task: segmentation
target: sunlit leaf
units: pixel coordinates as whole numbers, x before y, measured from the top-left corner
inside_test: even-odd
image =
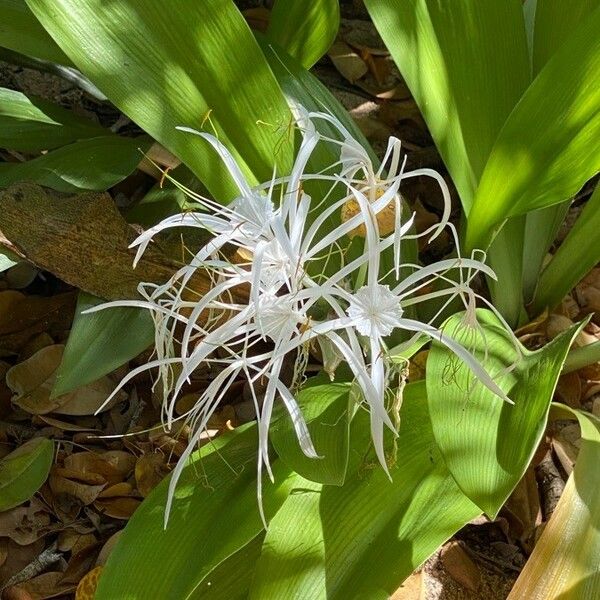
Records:
[[[559,203],[573,196],[600,168],[600,35],[600,6],[589,17],[584,23],[549,61],[526,92],[501,131],[483,175],[468,220],[466,245],[470,248],[485,247],[493,234],[493,229],[508,217],[519,215]]]
[[[339,4],[338,0],[277,0],[272,10],[267,35],[274,42],[302,63],[308,69],[323,56],[334,41],[339,25],[340,17]]]
[[[52,464],[54,453],[54,445],[51,440],[39,437],[28,441],[0,460],[0,511],[6,511],[30,499],[46,480]]]
[[[467,0],[450,4],[432,0],[366,0],[365,4],[376,26],[416,101],[457,188],[464,208],[468,211],[491,149],[503,124],[531,80],[522,4],[521,0]]]
[[[297,396],[297,400],[303,415],[307,422],[315,448],[321,459],[307,458],[299,447],[296,434],[288,414],[285,410],[281,410],[279,419],[273,423],[270,437],[280,458],[300,475],[310,480],[333,485],[340,485],[344,482],[348,460],[351,412],[350,403],[350,383],[333,383],[321,381],[301,390]]]
[[[204,598],[205,591],[212,587],[212,572],[223,563],[244,549],[262,534],[263,528],[257,505],[256,468],[257,431],[256,424],[249,424],[203,447],[184,471],[178,484],[167,528],[164,528],[164,515],[169,477],[156,487],[134,514],[115,546],[104,569],[96,595],[96,600],[130,600],[139,599],[170,600],[174,598]],[[274,461],[275,484],[266,481],[263,485],[264,506],[267,516],[271,516],[281,505],[295,479],[279,461]],[[227,574],[235,580],[237,572]]]
[[[444,346],[435,342],[428,356],[426,375],[428,398],[435,437],[450,471],[463,492],[489,516],[494,517],[525,472],[544,432],[552,396],[571,342],[584,325],[576,325],[536,352],[531,352],[520,346],[508,333],[491,311],[478,310],[478,319],[482,328],[479,330],[465,324],[463,314],[454,315],[445,323],[444,330],[478,357],[490,374],[515,404],[510,404],[497,397],[479,382],[468,368]]]
[[[387,598],[403,580],[457,530],[481,512],[459,489],[448,471],[436,446],[429,419],[424,382],[406,386],[401,415],[400,435],[395,449],[391,443],[388,448],[391,482],[366,446],[354,441],[351,458],[354,467],[343,486],[326,486],[303,481],[293,490],[271,522],[257,567],[250,598],[300,598],[304,600],[362,598]],[[353,422],[353,434],[360,423],[368,431],[366,412],[359,412]]]
[[[233,184],[221,160],[209,144],[197,136],[176,130],[176,126],[185,126],[217,134],[243,165],[247,175],[262,181],[270,179],[275,164],[279,174],[288,172],[291,164],[292,146],[286,134],[291,118],[283,96],[246,22],[231,0],[180,0],[167,6],[142,0],[123,0],[115,3],[102,0],[27,0],[29,6],[43,25],[80,70],[125,114],[179,158],[199,177],[215,197],[224,201],[234,197]]]
[[[555,405],[556,417],[562,419],[577,418],[581,427],[581,446],[575,466],[552,516],[543,531],[510,594],[507,600],[536,599],[559,599],[596,600],[600,586],[600,505],[598,461],[600,461],[600,421],[589,413],[572,410],[560,405]]]

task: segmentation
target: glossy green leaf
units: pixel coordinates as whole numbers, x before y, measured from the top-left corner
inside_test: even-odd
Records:
[[[255,424],[249,424],[203,447],[185,469],[178,483],[167,529],[164,528],[164,513],[169,477],[156,487],[132,517],[111,554],[104,570],[95,596],[95,600],[147,600],[171,600],[175,598],[204,598],[204,591],[212,586],[211,575],[219,565],[253,542],[263,529],[257,506],[256,467],[257,429]],[[268,517],[279,508],[296,478],[278,461],[274,461],[275,483],[263,482],[263,496],[265,511]]]
[[[444,346],[434,342],[428,358],[426,376],[428,398],[435,437],[450,471],[463,492],[487,514],[491,517],[495,516],[525,472],[544,432],[552,396],[566,356],[572,341],[584,324],[576,325],[536,352],[531,352],[520,346],[503,327],[491,311],[477,310],[481,330],[465,326],[463,313],[453,316],[445,323],[444,330],[469,349],[484,365],[487,371],[515,404],[510,404],[497,397],[475,378],[471,371]]]
[[[553,244],[571,205],[571,200],[529,213],[525,217],[525,229],[523,241],[522,264],[523,295],[526,305],[530,303],[535,293],[542,268],[548,252]]]
[[[109,134],[110,132],[89,120],[78,116],[71,112],[51,102],[25,95],[20,92],[0,87],[0,147],[23,152],[36,152],[60,147],[80,139],[96,137]]]
[[[167,7],[162,3],[149,3],[144,0],[125,0],[108,3],[104,0],[27,0],[28,4],[43,25],[80,70],[125,114],[183,161],[201,180],[215,197],[224,201],[235,196],[233,183],[219,157],[209,144],[197,136],[176,130],[177,125],[218,133],[219,138],[237,157],[249,177],[264,181],[271,178],[275,164],[279,174],[289,172],[293,147],[287,140],[291,116],[281,92],[250,29],[232,0],[178,0]]]
[[[600,260],[600,245],[598,241],[598,233],[600,226],[600,185],[597,185],[595,190],[591,197],[585,205],[575,224],[542,273],[533,303],[532,309],[535,314],[541,313],[546,307],[550,309],[554,308]]]
[[[529,59],[521,0],[467,0],[450,4],[434,0],[366,0],[365,4],[376,26],[415,99],[458,190],[465,210],[469,209],[482,172],[499,131],[530,81]]]
[[[325,375],[319,383],[308,386],[301,390],[297,396],[298,404],[308,425],[315,448],[321,459],[307,458],[300,449],[291,419],[285,409],[281,410],[279,417],[272,425],[270,437],[278,455],[287,465],[304,478],[321,483],[341,486],[344,482],[348,460],[351,413],[350,402],[350,383],[331,383]]]
[[[597,0],[573,0],[567,3],[560,0],[536,0],[528,3],[536,6],[532,9],[533,55],[533,71],[536,75],[562,45],[565,41],[569,39],[596,7],[600,6]],[[523,288],[526,303],[532,300],[545,257],[552,244],[567,213],[570,201],[529,213],[526,217],[527,221],[523,255]]]
[[[70,64],[70,61],[31,12],[24,0],[0,0],[0,46],[4,47],[29,56],[66,65]]]
[[[202,600],[246,600],[252,583],[256,563],[261,553],[264,536],[263,532],[212,570],[201,584],[188,598]]]
[[[0,460],[0,512],[13,508],[30,499],[47,479],[52,463],[54,455],[54,445],[51,440],[44,438],[33,438]]]
[[[335,39],[340,20],[339,0],[276,0],[271,13],[267,36],[276,44],[281,47],[290,55],[297,59],[304,67],[309,68],[325,54]]]
[[[88,314],[82,314],[82,311],[102,303],[101,299],[80,291],[75,312],[75,316],[60,366],[57,371],[52,396],[59,396],[96,380],[117,368],[145,350],[154,341],[154,325],[149,312],[143,309],[124,307],[112,308]]]
[[[468,248],[485,247],[493,235],[493,229],[505,219],[559,203],[573,196],[600,168],[600,35],[600,6],[549,61],[526,92],[501,131],[489,159],[468,219],[466,243]]]
[[[389,445],[391,482],[366,446],[354,442],[351,462],[356,466],[342,487],[326,486],[302,481],[290,494],[271,522],[257,567],[251,598],[294,598],[311,599],[388,598],[401,582],[458,529],[482,511],[462,494],[449,472],[436,446],[429,418],[424,382],[406,386],[401,415],[402,420],[396,449]],[[353,434],[360,423],[368,432],[368,416],[360,410],[353,422]]]
[[[579,26],[586,21],[595,9],[599,7],[598,0],[570,0],[566,3],[562,0],[536,0],[533,45],[533,68],[535,75],[539,72],[562,45],[566,41],[571,37]]]
[[[600,483],[598,465],[600,458],[600,421],[589,413],[572,410],[560,405],[554,405],[555,417],[562,419],[577,418],[581,427],[581,448],[573,471],[557,505],[543,531],[510,594],[507,600],[533,599],[596,600],[600,587],[600,495],[597,490]]]
[[[25,181],[33,182],[62,192],[75,192],[83,190],[103,191],[108,189],[124,179],[135,170],[151,143],[148,137],[134,138],[126,138],[110,135],[78,141],[31,160],[19,163],[0,163],[0,188],[7,187],[14,183]]]

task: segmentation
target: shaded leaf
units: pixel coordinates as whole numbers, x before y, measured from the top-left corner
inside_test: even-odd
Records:
[[[137,138],[125,138],[113,135],[108,135],[75,142],[28,161],[16,163],[0,163],[0,188],[7,187],[14,183],[29,181],[63,192],[75,192],[85,190],[104,191],[121,181],[134,171],[142,158],[142,154],[150,145],[151,141],[147,137]]]
[[[558,305],[561,301],[585,276],[600,260],[600,249],[597,237],[600,226],[600,185],[597,185],[595,190],[583,209],[569,233],[541,274],[532,305],[532,309],[535,314],[540,314],[546,306],[551,309]]]
[[[571,0],[567,3],[557,0],[535,0],[535,22],[533,32],[533,69],[535,75],[539,72],[562,45],[575,31],[580,24],[584,22],[598,6],[598,0]]]
[[[513,340],[497,318],[488,310],[478,310],[478,319],[482,329],[478,330],[463,324],[464,315],[458,313],[446,322],[444,329],[476,356],[515,405],[502,401],[474,378],[470,370],[444,346],[434,342],[429,355],[426,374],[428,398],[435,437],[450,471],[463,492],[493,519],[523,475],[544,432],[551,400],[569,347],[584,324],[575,325],[538,351],[530,352]]]
[[[54,453],[54,445],[52,441],[45,438],[33,438],[0,460],[0,512],[9,510],[30,499],[46,480],[52,464]]]
[[[78,116],[54,103],[33,97],[29,97],[20,92],[0,87],[0,147],[26,152],[34,152],[56,148],[84,138],[92,138],[105,135],[109,132],[90,120]]]
[[[69,60],[32,13],[24,0],[0,0],[0,46],[7,48],[26,55],[66,65],[70,64]]]
[[[196,136],[176,130],[177,125],[213,132],[213,126],[221,140],[245,166],[246,174],[264,182],[272,177],[274,162],[280,175],[286,173],[291,165],[292,146],[286,142],[285,130],[292,119],[282,94],[247,24],[231,0],[179,0],[167,10],[161,3],[151,4],[143,0],[131,0],[107,3],[103,0],[27,0],[28,5],[46,29],[75,64],[120,110],[179,158],[199,177],[215,197],[225,202],[234,196],[234,188],[221,160],[208,143]]]
[[[272,10],[267,34],[268,38],[300,62],[304,67],[309,68],[325,54],[335,39],[340,20],[339,0],[277,0]]]
[[[80,291],[75,314],[75,318],[56,377],[52,395],[57,396],[87,384],[109,373],[145,350],[154,340],[154,325],[150,314],[146,309],[114,307],[108,310],[87,314],[81,314],[86,310],[103,302],[98,298]]]

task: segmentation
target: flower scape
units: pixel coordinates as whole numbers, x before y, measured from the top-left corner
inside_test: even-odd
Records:
[[[227,168],[239,192],[236,200],[225,206],[186,189],[198,210],[170,216],[138,237],[132,245],[137,249],[134,265],[157,234],[170,228],[188,227],[206,230],[213,234],[209,242],[193,252],[190,262],[162,285],[143,283],[138,287],[142,300],[109,302],[90,311],[117,306],[143,307],[151,312],[155,325],[154,359],[128,373],[114,393],[142,371],[155,369],[163,400],[163,425],[169,430],[177,420],[186,422],[193,432],[170,481],[165,520],[168,516],[179,476],[215,409],[234,382],[244,379],[248,384],[258,420],[258,496],[262,519],[262,470],[273,479],[269,461],[269,429],[275,403],[281,401],[288,412],[304,455],[320,460],[294,393],[301,387],[311,352],[317,352],[332,380],[340,363],[345,363],[353,375],[361,406],[368,408],[373,446],[383,470],[388,470],[384,448],[384,428],[397,432],[386,402],[386,391],[394,386],[394,357],[424,337],[443,344],[470,369],[475,379],[505,401],[510,401],[470,351],[433,324],[449,304],[460,298],[465,308],[464,326],[477,328],[475,305],[478,299],[493,307],[470,286],[478,273],[495,278],[482,253],[466,258],[459,255],[424,266],[403,260],[403,241],[423,237],[429,242],[447,228],[459,249],[457,233],[450,220],[450,193],[440,173],[424,168],[406,172],[399,139],[391,137],[381,165],[376,167],[367,151],[338,120],[326,113],[305,111],[299,106],[295,119],[302,138],[291,173],[251,187],[229,150],[213,135],[181,127],[182,131],[198,135],[211,144]],[[414,177],[431,177],[439,184],[444,208],[440,222],[419,233],[400,193],[401,182]],[[176,401],[194,371],[202,364],[210,364],[217,374],[184,415],[175,413]],[[334,148],[338,159],[324,171],[310,172],[310,157],[321,144]],[[209,273],[214,285],[203,297],[194,297],[187,285],[197,269]],[[415,318],[414,306],[438,298],[437,312],[426,322]],[[313,199],[307,190],[316,184],[329,191]],[[338,134],[334,137],[319,132],[322,122]]]

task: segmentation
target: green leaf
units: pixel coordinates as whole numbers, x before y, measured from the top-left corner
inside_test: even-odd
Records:
[[[214,569],[251,543],[262,533],[263,527],[258,511],[256,493],[256,450],[258,445],[256,424],[249,424],[217,439],[194,455],[190,465],[185,468],[177,486],[168,525],[164,529],[164,514],[169,478],[162,481],[135,512],[113,550],[105,567],[95,596],[95,600],[130,600],[139,599],[170,600],[174,598],[204,598],[204,591],[213,585],[211,578]],[[274,461],[275,484],[263,483],[263,499],[266,513],[269,517],[279,508],[296,478],[278,461]],[[228,573],[234,580],[237,573]]]
[[[89,314],[82,314],[83,311],[102,303],[104,300],[80,291],[75,312],[75,316],[60,366],[57,371],[56,378],[52,393],[53,397],[59,396],[96,380],[112,371],[144,351],[154,341],[154,325],[149,312],[143,309],[124,307],[111,308]]]
[[[539,314],[546,308],[552,309],[559,303],[600,260],[600,248],[598,242],[598,233],[600,226],[600,185],[597,185],[595,190],[591,197],[585,205],[575,224],[544,270],[541,275],[532,307],[534,313]]]
[[[60,147],[80,139],[96,137],[109,134],[110,132],[89,120],[78,116],[71,112],[51,102],[36,98],[27,96],[19,92],[0,87],[0,147],[23,152],[36,152]]]
[[[487,371],[515,404],[510,404],[497,397],[475,378],[471,371],[444,346],[434,342],[428,358],[426,374],[427,390],[435,438],[454,478],[464,493],[493,519],[524,473],[544,432],[552,396],[566,356],[572,341],[584,324],[576,325],[536,352],[531,352],[519,346],[492,312],[478,309],[478,320],[482,328],[478,330],[465,325],[462,313],[451,317],[444,326],[445,332],[453,332],[453,338],[469,349],[482,363]]]
[[[103,191],[108,189],[124,179],[135,170],[145,152],[151,144],[151,140],[145,136],[140,138],[126,138],[111,135],[79,141],[68,145],[31,160],[19,163],[0,163],[0,189],[22,181],[33,182],[62,192],[75,192],[83,190]]]
[[[466,0],[449,5],[437,0],[366,0],[365,4],[377,28],[409,87],[426,121],[434,140],[459,192],[464,209],[468,212],[482,172],[499,131],[530,81],[530,71],[527,44],[521,0]]]
[[[33,57],[66,65],[70,64],[69,60],[31,12],[24,0],[0,0],[0,46]]]
[[[396,451],[390,446],[390,481],[374,457],[360,444],[353,444],[352,461],[355,468],[341,487],[302,482],[293,490],[271,522],[257,567],[250,598],[294,598],[311,599],[387,598],[401,582],[458,529],[480,513],[480,509],[463,495],[448,471],[436,446],[429,418],[424,382],[406,386],[401,415],[402,421]],[[361,427],[368,432],[368,415],[360,410],[353,422],[353,435]]]
[[[44,438],[33,438],[0,460],[0,512],[13,508],[30,499],[46,480],[52,464],[54,453],[54,445],[51,440]]]
[[[546,256],[557,236],[571,205],[571,200],[529,213],[525,217],[525,230],[523,240],[522,264],[523,278],[523,294],[526,305],[532,301]],[[515,267],[515,261],[511,265]]]
[[[557,0],[536,0],[533,10],[535,23],[533,45],[533,71],[536,75],[567,39],[569,39],[595,8],[599,6],[598,0],[573,0],[568,3]],[[545,257],[552,244],[569,208],[570,201],[528,213],[523,255],[523,288],[526,303],[532,300]]]
[[[297,59],[304,67],[309,68],[325,54],[333,42],[339,28],[340,16],[339,4],[338,0],[277,0],[272,10],[267,34],[268,38],[281,47],[290,55]]]
[[[575,466],[557,505],[534,548],[507,600],[520,600],[524,598],[544,598],[594,600],[600,588],[600,573],[598,569],[600,562],[600,504],[598,463],[600,459],[600,421],[591,414],[573,410],[561,405],[553,405],[557,419],[572,419],[574,414],[579,422],[582,431],[581,446]]]
[[[271,179],[274,163],[280,175],[290,170],[293,146],[286,139],[291,117],[283,96],[246,22],[231,0],[179,0],[167,8],[161,3],[149,3],[144,0],[126,0],[108,3],[103,0],[27,0],[29,6],[43,25],[80,70],[125,114],[183,161],[200,179],[217,199],[224,201],[235,197],[233,183],[219,157],[209,144],[197,136],[176,130],[179,125],[216,133],[241,163],[250,179],[264,181]]]
[[[573,196],[600,168],[600,35],[600,6],[549,61],[526,92],[501,131],[489,159],[468,218],[466,242],[467,248],[486,247],[493,234],[493,228],[507,218],[557,204]]]
[[[297,397],[297,401],[310,430],[312,440],[317,452],[322,458],[316,459],[308,458],[301,450],[289,415],[283,407],[277,420],[273,423],[270,435],[271,440],[278,455],[285,463],[301,476],[313,481],[334,485],[342,485],[345,479],[349,449],[349,429],[351,417],[350,402],[350,383],[321,383],[317,382],[301,390]],[[321,379],[328,381],[326,376]]]
[[[533,65],[534,75],[539,72],[562,45],[567,40],[573,35],[576,30],[591,14],[599,5],[597,0],[571,0],[567,2],[560,0],[536,0],[535,15],[533,54]]]

